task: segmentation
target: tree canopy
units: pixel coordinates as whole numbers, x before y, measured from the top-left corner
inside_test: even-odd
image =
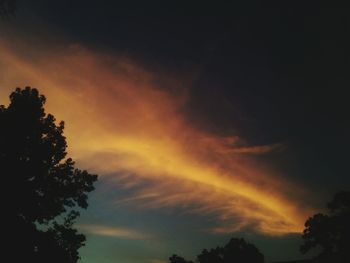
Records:
[[[350,262],[350,191],[343,191],[336,194],[331,202],[328,203],[327,207],[329,211],[327,214],[318,213],[308,219],[305,224],[305,229],[303,233],[304,244],[300,248],[301,252],[306,253],[317,247],[321,249],[321,251],[317,257],[320,262],[336,262],[343,263]]]
[[[175,255],[172,255],[169,259],[170,263],[193,263],[192,261],[188,261],[186,260],[182,257],[178,256],[174,254]]]
[[[87,194],[94,189],[93,183],[97,180],[97,176],[75,168],[73,160],[66,157],[67,142],[63,134],[64,128],[64,121],[57,124],[53,115],[45,113],[44,106],[46,100],[44,96],[39,94],[38,90],[26,86],[25,90],[18,88],[10,95],[10,103],[7,107],[0,105],[0,170],[3,186],[10,190],[10,194],[6,198],[5,207],[7,223],[12,227],[7,239],[7,245],[13,256],[13,262],[19,262],[20,258],[24,258],[29,262],[76,262],[79,258],[78,249],[84,245],[85,237],[72,227],[79,214],[78,208],[87,208]]]
[[[264,263],[264,256],[254,245],[247,242],[242,238],[232,238],[225,246],[221,247],[217,247],[209,250],[205,249],[197,256],[196,262],[201,263],[243,263],[247,262],[252,263]],[[176,255],[169,258],[170,263],[192,263],[192,261],[188,261],[183,258]]]

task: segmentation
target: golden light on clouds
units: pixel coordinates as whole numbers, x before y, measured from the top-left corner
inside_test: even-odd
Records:
[[[305,217],[311,213],[300,204],[298,188],[281,175],[245,156],[281,150],[283,145],[273,145],[249,147],[237,147],[241,139],[236,137],[219,137],[200,130],[187,121],[182,110],[183,105],[186,100],[186,90],[182,87],[177,93],[163,88],[164,83],[175,81],[159,73],[149,72],[124,57],[93,52],[77,46],[73,46],[63,49],[35,51],[29,47],[23,48],[27,56],[20,56],[18,50],[10,48],[5,44],[0,44],[1,61],[0,66],[0,104],[8,103],[7,98],[10,92],[17,86],[23,87],[27,85],[38,88],[47,98],[47,111],[66,122],[65,134],[68,141],[70,156],[77,160],[82,167],[92,169],[102,176],[111,176],[117,192],[119,187],[131,188],[144,182],[150,182],[145,186],[134,190],[132,195],[120,200],[113,200],[113,205],[133,205],[140,209],[157,209],[172,206],[178,206],[204,216],[211,214],[219,221],[218,227],[210,230],[216,232],[225,232],[236,231],[246,227],[252,227],[257,231],[271,235],[278,235],[302,231]]]

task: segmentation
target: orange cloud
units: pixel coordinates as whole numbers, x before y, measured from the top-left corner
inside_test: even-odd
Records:
[[[197,129],[187,122],[181,111],[183,104],[186,100],[186,92],[180,88],[178,94],[168,92],[158,83],[169,83],[176,80],[167,78],[158,73],[151,73],[124,57],[108,54],[101,54],[87,50],[78,46],[70,46],[63,49],[36,51],[31,47],[23,47],[30,54],[35,53],[34,59],[30,60],[29,56],[19,56],[19,52],[4,44],[0,44],[1,62],[0,93],[1,103],[7,103],[4,99],[15,87],[29,85],[37,88],[48,98],[47,111],[52,113],[59,119],[65,120],[70,155],[78,161],[79,165],[93,170],[104,176],[112,176],[117,171],[122,171],[125,175],[114,176],[115,187],[123,187],[130,188],[142,182],[150,182],[147,186],[134,191],[133,195],[123,200],[114,200],[114,205],[129,204],[146,209],[156,209],[172,206],[182,206],[190,212],[215,215],[220,223],[214,232],[225,232],[236,231],[245,227],[253,227],[257,231],[271,235],[278,235],[302,231],[304,219],[311,213],[298,202],[301,193],[294,189],[301,189],[259,162],[246,158],[246,154],[261,154],[282,149],[281,145],[242,147],[238,146],[241,139],[234,136],[222,138]]]

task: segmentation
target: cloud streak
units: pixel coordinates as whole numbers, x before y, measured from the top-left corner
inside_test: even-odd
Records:
[[[35,60],[31,61],[28,56],[20,57],[18,52],[4,43],[0,45],[0,51],[3,61],[0,65],[0,71],[7,73],[0,76],[0,85],[5,88],[0,91],[2,99],[16,86],[30,85],[39,89],[48,98],[47,109],[59,119],[63,119],[67,124],[65,133],[68,140],[70,154],[85,168],[92,169],[103,176],[110,176],[116,189],[125,188],[133,190],[130,196],[121,200],[112,200],[111,205],[129,205],[145,209],[159,209],[173,206],[182,207],[189,212],[205,215],[214,215],[218,222],[218,227],[210,230],[216,232],[233,232],[249,227],[259,232],[271,235],[280,235],[302,231],[304,219],[311,211],[301,205],[300,199],[303,189],[267,167],[246,155],[252,156],[282,149],[282,145],[248,146],[241,147],[242,139],[234,136],[228,137],[220,137],[194,127],[183,114],[182,108],[187,98],[186,89],[182,88],[174,93],[163,87],[165,83],[177,84],[177,79],[168,78],[161,72],[153,73],[136,64],[125,57],[89,51],[76,45],[60,49],[36,52],[30,47],[22,47],[29,54],[35,53]],[[119,233],[102,228],[95,228],[95,233]]]
[[[151,237],[150,236],[132,229],[119,227],[114,227],[103,225],[81,224],[80,224],[76,226],[84,232],[89,234],[101,236],[130,239],[148,239]]]

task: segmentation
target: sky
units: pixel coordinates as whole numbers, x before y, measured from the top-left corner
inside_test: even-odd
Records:
[[[350,146],[347,89],[349,82],[349,10],[324,8],[318,4],[276,4],[268,6],[253,2],[246,6],[236,4],[194,5],[171,2],[154,5],[147,3],[124,4],[107,1],[19,1],[16,17],[0,20],[0,104],[8,105],[8,94],[17,87],[33,86],[47,97],[46,110],[65,122],[69,156],[75,160],[78,167],[100,175],[95,191],[90,194],[88,210],[83,212],[76,226],[87,236],[86,246],[80,250],[82,263],[140,262],[163,263],[174,253],[193,259],[203,249],[223,245],[232,237],[243,237],[261,250],[268,262],[303,258],[298,249],[302,241],[300,235],[307,218],[317,212],[321,212],[335,193],[349,188],[347,153]]]

